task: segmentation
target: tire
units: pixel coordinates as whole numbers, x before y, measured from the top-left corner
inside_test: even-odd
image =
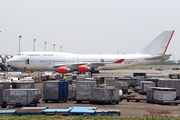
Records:
[[[48,103],[47,99],[46,101],[45,99],[45,103]]]
[[[7,107],[7,103],[5,102],[2,103],[2,108],[6,108]]]
[[[130,102],[130,99],[127,99],[128,102]]]
[[[119,101],[116,101],[116,104],[119,104]]]

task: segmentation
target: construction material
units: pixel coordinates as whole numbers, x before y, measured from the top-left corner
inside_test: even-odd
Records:
[[[68,82],[62,81],[44,81],[43,84],[43,101],[48,102],[48,101],[52,101],[57,102],[62,101],[66,102],[68,99]]]

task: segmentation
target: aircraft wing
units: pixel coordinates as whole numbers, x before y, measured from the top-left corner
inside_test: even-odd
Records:
[[[169,57],[173,54],[163,54],[165,55],[157,56],[144,59],[147,60],[157,60],[162,59],[160,60],[165,60],[169,59]]]
[[[67,64],[57,64],[53,65],[53,68],[63,67],[68,66],[78,66],[82,65],[93,66],[104,66],[104,65],[109,63],[106,63],[102,62],[104,63],[98,62],[100,63],[81,63]]]

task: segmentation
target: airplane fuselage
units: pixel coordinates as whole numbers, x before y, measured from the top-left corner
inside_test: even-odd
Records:
[[[21,53],[11,59],[8,64],[15,66],[13,67],[24,68],[32,68],[36,70],[51,70],[56,71],[59,69],[52,67],[57,64],[62,65],[63,65],[72,69],[73,70],[77,70],[77,68],[76,64],[84,64],[90,67],[95,68],[97,69],[95,70],[109,70],[126,68],[141,65],[148,64],[160,61],[162,60],[145,60],[145,58],[151,57],[151,55],[143,54],[75,54],[59,52],[23,52],[25,53]],[[98,65],[102,63],[104,63],[104,65]],[[95,63],[97,64],[92,64]]]

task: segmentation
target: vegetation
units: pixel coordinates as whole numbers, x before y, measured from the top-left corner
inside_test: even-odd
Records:
[[[180,61],[176,62],[168,60],[169,61],[163,61],[151,64],[139,66],[137,66],[129,68],[125,68],[124,70],[137,70],[135,69],[146,70],[151,69],[162,68],[164,70],[172,70],[173,67],[177,67],[180,68]]]
[[[20,116],[4,115],[0,115],[0,119],[3,120],[61,120],[59,119],[64,120],[180,120],[178,116],[178,118],[175,118],[174,116],[170,116],[154,115],[146,115],[143,117],[133,117],[111,116],[97,116],[85,115],[71,116],[55,115],[24,115]]]
[[[155,63],[149,64],[150,65],[180,65],[180,61],[175,62],[170,60],[165,60],[167,61],[163,61]]]

